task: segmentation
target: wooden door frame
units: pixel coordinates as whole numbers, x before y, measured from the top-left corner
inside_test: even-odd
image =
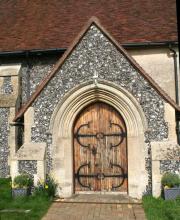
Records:
[[[131,197],[141,198],[148,182],[148,175],[145,168],[146,146],[144,139],[147,126],[146,118],[140,105],[136,100],[127,90],[107,81],[102,81],[98,82],[98,85],[93,85],[91,81],[78,86],[71,90],[57,106],[53,113],[50,124],[50,131],[53,137],[52,149],[53,149],[52,155],[53,159],[53,169],[52,173],[59,184],[58,195],[65,197],[70,197],[73,193],[73,141],[72,132],[74,121],[81,110],[93,102],[101,101],[114,107],[123,117],[127,127],[128,137],[127,135],[128,158],[128,192]],[[140,162],[135,166],[134,158],[135,158]]]

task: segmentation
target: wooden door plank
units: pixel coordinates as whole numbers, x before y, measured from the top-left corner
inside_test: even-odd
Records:
[[[81,143],[86,145],[90,143],[90,149],[85,148],[80,145],[74,137],[74,172],[76,173],[79,167],[84,163],[89,163],[90,161],[91,166],[90,168],[86,167],[81,170],[81,173],[89,175],[94,174],[100,173],[117,175],[120,171],[120,169],[116,167],[111,168],[110,163],[118,164],[122,166],[125,172],[127,173],[127,141],[125,137],[123,141],[120,146],[110,148],[111,144],[114,145],[118,143],[120,137],[110,136],[102,136],[106,134],[119,133],[120,131],[117,126],[110,126],[110,121],[121,126],[124,132],[126,132],[126,127],[123,119],[119,113],[112,107],[104,103],[95,103],[89,106],[81,112],[76,121],[74,128],[74,133],[76,133],[79,127],[83,124],[90,122],[89,127],[85,126],[80,131],[81,134],[97,134],[99,138],[93,137],[86,137],[80,138]],[[111,177],[110,179],[109,177],[104,179],[90,178],[81,178],[81,182],[85,185],[91,184],[93,191],[112,191],[112,185],[118,185],[120,181],[119,178]],[[75,191],[89,191],[90,189],[83,187],[75,179]],[[127,192],[127,179],[123,185],[114,191]],[[93,154],[93,147],[98,152]]]

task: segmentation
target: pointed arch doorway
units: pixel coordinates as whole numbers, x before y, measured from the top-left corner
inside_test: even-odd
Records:
[[[121,115],[111,106],[102,102],[97,102],[88,106],[79,113],[81,114],[78,115],[74,125],[73,131],[74,139],[73,137],[74,147],[73,151],[74,157],[74,189],[75,193],[86,192],[120,192],[127,193],[128,182],[128,178],[127,174],[128,170],[127,163],[127,139],[126,141],[127,133],[125,123]]]
[[[50,132],[53,138],[52,143],[52,149],[53,167],[52,174],[58,183],[58,195],[64,197],[71,197],[74,192],[74,175],[75,173],[73,169],[73,145],[74,139],[73,130],[74,124],[78,117],[85,108],[95,102],[103,102],[113,107],[123,118],[125,122],[127,131],[127,138],[126,138],[128,150],[127,159],[128,157],[128,195],[135,198],[141,198],[146,189],[148,182],[148,178],[145,166],[146,151],[145,150],[146,146],[144,140],[144,134],[147,128],[147,122],[143,111],[141,107],[134,97],[126,90],[110,82],[105,81],[98,82],[98,86],[96,86],[90,82],[88,82],[80,85],[69,92],[58,104],[52,115],[50,126]]]

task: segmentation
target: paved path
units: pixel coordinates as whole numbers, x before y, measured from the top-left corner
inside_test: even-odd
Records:
[[[144,211],[141,204],[117,204],[93,203],[87,203],[81,202],[83,203],[77,202],[54,202],[49,209],[47,213],[43,218],[42,220],[146,220],[145,216]]]

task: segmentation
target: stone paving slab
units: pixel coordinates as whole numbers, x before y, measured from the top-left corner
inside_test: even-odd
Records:
[[[79,203],[71,202],[67,203],[61,202],[54,202],[49,209],[47,213],[43,218],[42,220],[110,220],[146,220],[145,214],[141,204],[116,204],[94,203]]]

